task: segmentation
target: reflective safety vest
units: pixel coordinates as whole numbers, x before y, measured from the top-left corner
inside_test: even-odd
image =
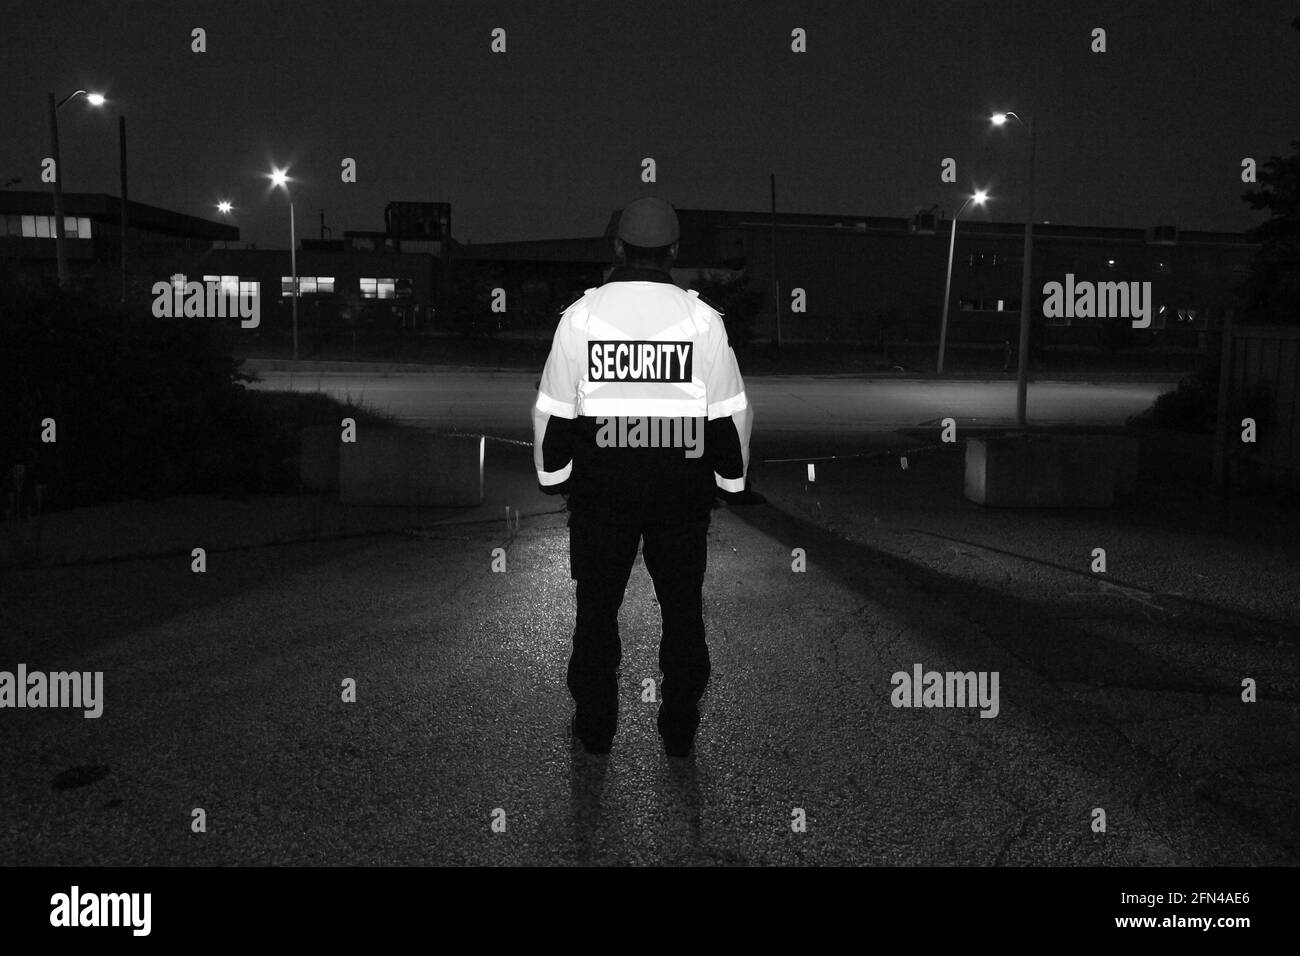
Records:
[[[563,483],[572,476],[573,456],[564,436],[566,424],[581,418],[707,418],[709,434],[715,436],[711,457],[716,485],[726,491],[743,491],[747,472],[751,414],[744,384],[720,314],[691,291],[683,291],[670,281],[611,281],[587,292],[562,314],[542,377],[534,409],[534,461],[542,490]]]

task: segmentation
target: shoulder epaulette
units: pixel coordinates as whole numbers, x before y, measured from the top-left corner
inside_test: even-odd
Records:
[[[721,316],[725,315],[724,309],[703,296],[696,290],[687,290],[689,294],[696,297],[704,304]]]
[[[560,309],[561,314],[565,313],[587,295],[595,290],[595,287],[587,289],[575,296]]]

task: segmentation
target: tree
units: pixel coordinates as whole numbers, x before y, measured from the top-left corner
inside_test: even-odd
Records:
[[[1300,139],[1291,143],[1294,153],[1285,157],[1273,156],[1259,167],[1259,188],[1245,192],[1242,197],[1254,210],[1269,210],[1271,217],[1250,231],[1260,244],[1243,287],[1247,315],[1251,320],[1300,324]]]

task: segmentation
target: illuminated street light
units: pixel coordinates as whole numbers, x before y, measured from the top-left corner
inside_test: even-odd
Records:
[[[1032,230],[1035,213],[1035,186],[1036,140],[1034,120],[1025,121],[1017,113],[1009,112],[992,114],[990,120],[994,126],[1003,126],[1012,117],[1027,130],[1029,138],[1029,195],[1025,229],[1021,298],[1021,314],[1019,334],[1019,359],[1017,377],[1017,423],[1022,426],[1026,424],[1026,414],[1030,326],[1032,255]]]
[[[105,98],[100,94],[79,89],[56,102],[54,92],[49,92],[48,99],[52,156],[54,163],[54,235],[56,243],[56,260],[58,284],[65,287],[68,278],[64,234],[64,209],[62,185],[63,177],[58,136],[57,110],[78,95],[84,94],[92,106],[99,106],[105,102]]]
[[[289,200],[291,243],[292,297],[292,309],[293,359],[297,360],[299,355],[298,342],[298,278],[296,264],[296,227],[293,201],[288,188],[289,178],[286,170],[274,168],[269,175],[273,188],[283,188]]]
[[[218,212],[224,215],[229,215],[233,209],[232,204],[228,201],[220,201],[217,205]]]
[[[947,269],[937,364],[937,373],[941,375],[944,369],[944,360],[948,322],[950,292],[957,222],[960,216],[970,204],[981,205],[988,199],[987,192],[983,190],[977,190],[963,204],[952,219]]]

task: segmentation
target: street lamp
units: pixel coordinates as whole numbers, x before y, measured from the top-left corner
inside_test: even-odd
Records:
[[[947,270],[937,365],[937,374],[943,374],[949,309],[950,291],[955,243],[956,228],[958,219],[970,204],[983,205],[987,198],[987,191],[978,190],[969,197],[953,217],[952,221],[948,254]]]
[[[52,156],[54,163],[54,221],[56,248],[57,278],[60,286],[66,285],[68,277],[63,227],[64,221],[62,182],[63,172],[61,164],[58,135],[57,110],[78,95],[85,95],[89,103],[94,106],[101,106],[106,99],[100,94],[78,89],[57,102],[53,91],[48,94],[49,117],[50,123]]]
[[[298,342],[298,278],[296,266],[296,232],[294,206],[288,187],[289,178],[286,171],[276,168],[269,175],[273,187],[283,188],[289,200],[291,238],[292,310],[293,360],[297,360],[299,355]]]
[[[1033,117],[1027,122],[1014,112],[994,113],[990,119],[993,125],[1002,126],[1012,117],[1028,131],[1030,152],[1029,163],[1029,190],[1028,213],[1025,224],[1021,300],[1021,316],[1019,334],[1019,361],[1017,377],[1017,423],[1022,426],[1026,424],[1028,360],[1030,329],[1030,286],[1032,266],[1032,229],[1035,212],[1035,181],[1036,137]]]

